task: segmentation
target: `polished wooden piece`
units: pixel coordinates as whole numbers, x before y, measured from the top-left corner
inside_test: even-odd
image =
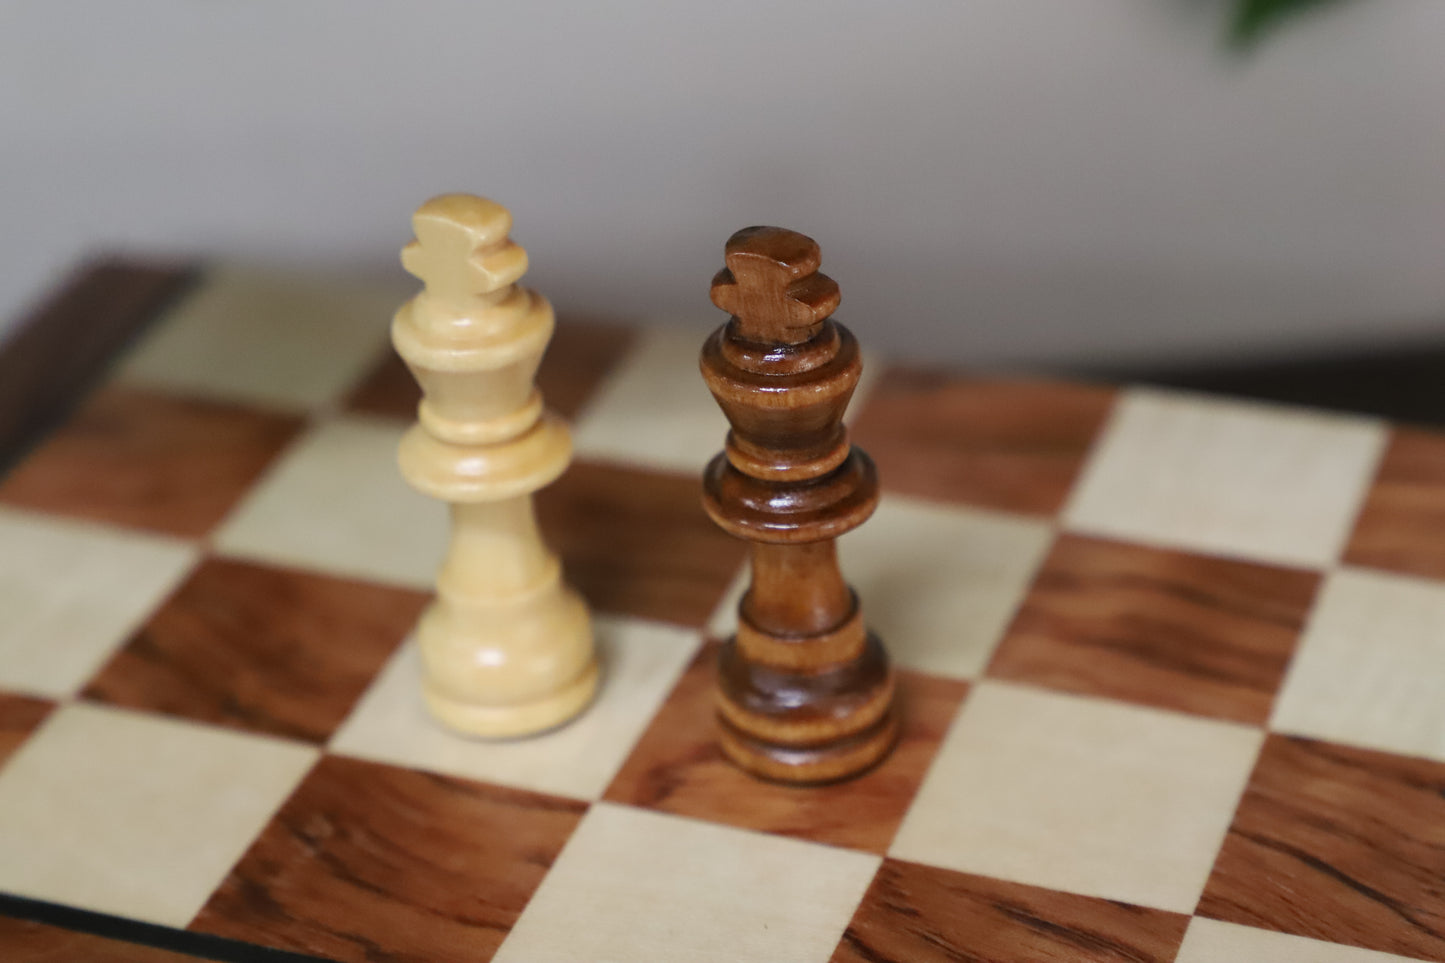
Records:
[[[485,737],[511,737],[547,730],[570,720],[590,702],[598,679],[589,615],[579,594],[563,582],[560,562],[539,536],[531,494],[559,477],[569,462],[572,444],[565,424],[545,409],[533,379],[554,327],[553,311],[546,299],[517,284],[529,265],[525,251],[508,238],[512,217],[503,207],[482,198],[457,194],[432,198],[412,218],[416,239],[402,251],[403,266],[425,283],[425,289],[400,309],[392,326],[393,344],[423,389],[418,422],[402,439],[399,457],[402,472],[413,487],[452,506],[452,541],[438,578],[436,599],[416,629],[424,664],[426,702],[436,718],[460,732]]]
[[[704,506],[719,527],[752,543],[752,582],[739,607],[739,631],[720,651],[718,708],[722,748],[735,763],[764,778],[808,784],[847,778],[872,767],[890,750],[898,735],[893,676],[881,641],[865,627],[859,601],[838,570],[834,539],[866,521],[878,502],[878,482],[872,461],[850,443],[841,418],[862,371],[857,341],[847,329],[829,319],[840,299],[837,283],[819,272],[820,252],[812,238],[777,227],[752,227],[735,233],[725,246],[726,267],[712,279],[711,299],[732,317],[710,337],[702,351],[701,368],[706,383],[731,424],[725,451],[711,461],[704,475]]]

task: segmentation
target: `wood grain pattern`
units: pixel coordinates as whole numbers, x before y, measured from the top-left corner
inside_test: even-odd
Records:
[[[141,263],[110,257],[81,266],[56,293],[19,324],[14,333],[0,348],[0,474],[49,428],[59,420],[103,370],[117,351],[188,286],[194,272],[178,265]]]
[[[1348,563],[1438,579],[1445,578],[1445,436],[1419,430],[1395,428],[1343,557]]]
[[[852,425],[853,438],[874,457],[885,489],[931,499],[1020,512],[1052,515],[1060,509],[1114,400],[1113,389],[1088,385],[961,378],[955,373],[896,367],[883,372]]]
[[[705,622],[744,561],[745,546],[714,527],[700,507],[701,486],[695,479],[576,461],[560,479],[535,495],[538,519],[548,544],[561,556],[567,577],[596,611],[624,614],[698,627]]]
[[[558,317],[553,336],[538,370],[536,382],[548,407],[567,419],[574,418],[600,382],[624,356],[633,343],[636,328],[628,325],[596,319]],[[352,394],[346,404],[348,410],[406,419],[414,419],[421,395],[415,380],[397,355],[389,350],[383,359]]]
[[[423,593],[307,573],[213,558],[206,560],[85,688],[86,698],[265,733],[324,743],[414,623],[427,599]]]
[[[0,766],[23,743],[53,709],[55,704],[48,700],[9,693],[0,693]]]
[[[1241,802],[1197,912],[1208,917],[1427,960],[1445,961],[1445,764],[1311,740],[1270,735]]]
[[[1173,961],[1190,917],[1185,915],[1064,893],[887,859],[880,869],[832,957],[832,963],[1156,963]]]
[[[333,756],[324,758],[291,797],[193,921],[194,930],[322,956],[347,963],[482,963],[491,958],[584,813],[583,803]]]
[[[990,676],[1259,725],[1265,724],[1318,587],[1318,573],[1206,557],[1066,534],[1059,537],[987,670]]]
[[[330,756],[301,785],[197,918],[195,928],[341,960],[482,959],[491,956],[582,816],[584,804]],[[1314,575],[1065,535],[986,672],[1036,685],[1256,724],[1265,718],[1314,591]],[[1199,912],[1251,926],[1445,962],[1445,764],[1301,739],[1270,736],[1212,874]],[[312,742],[324,740],[408,625],[422,599],[321,577],[214,559],[204,565],[92,682],[84,697]],[[1110,389],[969,379],[898,368],[883,375],[854,424],[853,438],[877,459],[886,488],[932,500],[1046,516],[1058,511],[1115,399]],[[605,793],[614,802],[705,820],[882,854],[888,847],[969,685],[898,672],[903,729],[897,753],[853,783],[802,789],[755,782],[727,765],[713,741],[712,644],[682,677]],[[123,389],[93,395],[98,423],[85,428],[88,406],[14,473],[35,511],[202,535],[293,433],[259,429],[251,411],[218,434],[210,414],[242,409]],[[1186,917],[887,859],[837,949],[834,961],[1163,961],[1173,958]],[[746,549],[706,521],[695,481],[609,465],[579,464],[540,498],[546,532],[598,609],[701,626],[741,564]],[[60,319],[0,347],[0,468],[13,425],[59,424],[106,355],[150,315],[184,274],[111,264],[45,310]],[[1445,579],[1445,438],[1396,430],[1343,557],[1351,564]],[[629,334],[562,322],[538,378],[552,406],[572,416],[625,351]],[[159,950],[0,916],[0,959],[171,963],[181,957]],[[352,395],[353,408],[405,420],[415,416],[415,383],[394,358]],[[0,693],[0,766],[46,722],[50,701]],[[940,821],[955,820],[966,785],[939,802]],[[717,921],[730,932],[759,921],[746,912]],[[690,880],[702,892],[714,883],[705,860]],[[838,904],[835,934],[862,883]],[[198,956],[214,936],[186,936]],[[1380,705],[1392,721],[1412,710]],[[235,960],[254,948],[232,943]],[[1177,833],[1160,845],[1188,845]]]
[[[300,429],[302,419],[193,398],[174,398],[134,388],[108,387],[101,390],[0,483],[0,502],[41,511],[136,527],[178,536],[199,537],[209,532],[252,485],[264,469]]]
[[[7,963],[153,963],[193,963],[195,957],[166,950],[58,927],[39,922],[0,916],[0,954]]]
[[[746,828],[884,854],[967,690],[967,683],[906,672],[897,673],[902,732],[894,752],[878,767],[850,782],[814,787],[797,787],[757,781],[727,762],[713,736],[714,697],[713,678],[718,645],[704,646],[634,749],[605,794],[609,800]]]

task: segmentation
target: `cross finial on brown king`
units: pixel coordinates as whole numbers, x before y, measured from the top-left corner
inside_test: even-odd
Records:
[[[878,485],[872,460],[850,444],[841,419],[862,370],[856,338],[829,318],[841,300],[836,282],[817,271],[821,260],[817,243],[803,234],[775,227],[751,227],[735,233],[725,247],[725,268],[712,279],[711,300],[732,317],[708,339],[701,356],[702,376],[731,424],[724,452],[712,460],[704,475],[704,507],[719,526],[751,543],[751,584],[739,606],[739,632],[720,649],[718,709],[722,749],[737,765],[765,778],[794,783],[826,782],[855,776],[881,760],[897,738],[893,677],[881,641],[865,628],[860,602],[839,571],[834,539],[864,522],[877,504]]]
[[[725,250],[725,267],[714,276],[710,292],[713,304],[737,318],[743,339],[756,343],[797,344],[810,340],[841,302],[838,284],[818,271],[821,261],[820,249],[813,239],[799,233],[775,227],[758,226],[739,230],[728,241]]]

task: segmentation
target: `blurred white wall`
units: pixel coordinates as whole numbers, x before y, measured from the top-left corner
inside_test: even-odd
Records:
[[[86,251],[114,248],[393,272],[413,206],[447,189],[486,193],[514,209],[516,238],[532,252],[531,282],[562,307],[605,315],[716,321],[705,291],[730,231],[752,223],[778,223],[816,236],[845,296],[839,318],[895,354],[972,363],[1172,359],[1359,341],[1445,328],[1445,1],[1360,0],[1289,25],[1250,58],[1230,57],[1221,47],[1222,6],[1211,0],[1037,0],[652,3],[311,2],[227,4],[198,0],[80,1],[0,5],[0,316],[13,316]]]

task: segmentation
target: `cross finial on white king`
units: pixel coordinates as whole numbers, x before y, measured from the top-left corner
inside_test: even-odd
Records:
[[[403,267],[425,284],[425,296],[437,306],[460,313],[476,299],[493,300],[490,296],[515,284],[527,271],[528,259],[525,250],[507,237],[513,221],[507,209],[485,198],[464,194],[447,194],[430,199],[415,212],[412,223],[416,239],[405,246],[401,256]]]

